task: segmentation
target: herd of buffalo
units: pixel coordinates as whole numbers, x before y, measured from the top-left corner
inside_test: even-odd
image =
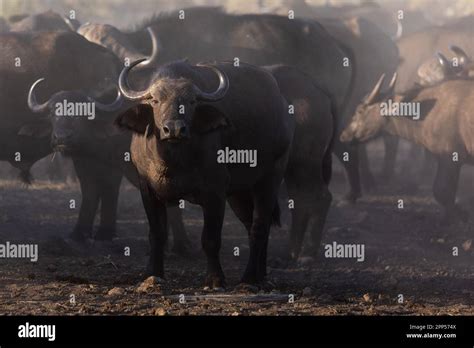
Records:
[[[266,275],[267,246],[271,225],[280,223],[279,192],[283,182],[293,205],[287,257],[297,260],[308,228],[313,252],[317,252],[332,199],[329,189],[333,154],[344,165],[350,188],[344,199],[353,205],[361,195],[361,186],[371,187],[373,180],[364,143],[382,134],[385,146],[383,176],[388,179],[394,170],[399,137],[422,146],[438,163],[433,189],[434,197],[444,210],[446,222],[469,217],[455,202],[461,165],[474,163],[474,17],[459,18],[440,25],[425,23],[414,13],[402,10],[383,18],[379,6],[314,7],[303,15],[229,14],[219,8],[197,7],[155,16],[127,33],[107,24],[82,23],[51,11],[0,21],[0,109],[0,159],[19,169],[21,179],[28,182],[33,164],[54,151],[71,158],[83,193],[78,220],[71,232],[73,240],[111,240],[115,237],[119,188],[124,176],[140,190],[149,225],[150,257],[146,274],[164,277],[164,253],[169,228],[173,235],[173,251],[184,254],[189,247],[179,202],[183,199],[203,207],[202,245],[208,264],[205,286],[218,289],[226,285],[219,258],[224,214],[227,203],[248,231],[250,254],[242,282],[259,283]],[[245,160],[218,161],[218,153],[223,150]],[[93,233],[94,218],[100,206],[100,227]],[[255,153],[254,165],[248,164],[249,153]]]

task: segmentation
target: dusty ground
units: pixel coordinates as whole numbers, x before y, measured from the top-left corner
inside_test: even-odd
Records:
[[[247,260],[248,247],[245,230],[231,213],[227,213],[223,234],[222,262],[229,286],[225,293],[207,293],[202,287],[205,269],[205,258],[199,247],[200,231],[202,223],[200,209],[190,205],[185,206],[185,223],[196,250],[196,256],[185,259],[168,252],[166,262],[166,279],[158,284],[142,284],[141,273],[148,257],[147,226],[138,192],[128,184],[123,184],[119,207],[118,238],[110,243],[79,245],[67,239],[79,211],[69,209],[69,199],[81,200],[77,184],[52,184],[45,180],[39,180],[29,189],[15,181],[0,180],[0,242],[39,243],[39,260],[35,263],[26,260],[0,259],[0,314],[113,314],[148,315],[305,315],[363,314],[370,315],[405,314],[409,315],[474,314],[474,246],[470,245],[474,235],[473,215],[470,223],[458,223],[448,227],[441,225],[440,210],[431,197],[430,178],[416,191],[410,183],[418,179],[410,161],[404,166],[400,166],[398,176],[391,185],[380,181],[377,192],[366,195],[356,206],[337,206],[346,185],[341,172],[336,170],[332,187],[335,197],[322,243],[365,243],[365,262],[358,262],[354,259],[327,259],[322,248],[316,258],[302,257],[297,265],[286,268],[283,257],[287,239],[287,224],[272,232],[269,250],[269,275],[267,285],[258,293],[241,293],[236,287]],[[473,168],[465,168],[458,196],[462,205],[472,212],[474,207]],[[404,199],[404,209],[397,209],[397,199]],[[179,294],[185,294],[186,304],[179,303]],[[233,256],[235,246],[240,248],[240,257]],[[131,256],[124,256],[124,247],[130,247]],[[453,256],[453,247],[459,247],[459,256]],[[289,294],[294,294],[295,302],[289,303]],[[398,303],[399,295],[403,295],[403,303]]]

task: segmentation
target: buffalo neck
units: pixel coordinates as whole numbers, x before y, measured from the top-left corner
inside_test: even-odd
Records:
[[[393,116],[391,117],[386,117],[387,119],[384,128],[387,133],[409,140],[418,143],[422,143],[423,125],[423,121],[419,120],[412,120],[411,118],[403,117],[399,117]]]
[[[191,169],[198,160],[199,156],[197,152],[198,148],[195,143],[191,140],[184,141],[179,143],[170,143],[161,141],[155,137],[151,137],[147,138],[144,138],[147,154],[162,166],[185,169]]]

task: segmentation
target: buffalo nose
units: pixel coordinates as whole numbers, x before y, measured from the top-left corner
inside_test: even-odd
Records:
[[[187,136],[187,128],[185,122],[182,120],[169,120],[164,122],[162,129],[162,133],[163,139],[180,138],[188,137]]]
[[[52,136],[52,145],[63,145],[69,141],[72,137],[72,134],[58,136],[58,135],[53,133]]]

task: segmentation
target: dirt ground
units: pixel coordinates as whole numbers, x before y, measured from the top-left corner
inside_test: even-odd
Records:
[[[231,212],[227,212],[223,231],[222,262],[228,285],[224,293],[207,292],[202,288],[205,272],[205,257],[200,248],[201,210],[187,203],[184,214],[186,227],[195,248],[195,254],[185,259],[168,251],[166,259],[166,280],[150,279],[143,283],[142,274],[148,255],[147,224],[138,191],[127,183],[123,184],[119,203],[118,238],[111,242],[77,244],[67,238],[77,218],[78,208],[69,210],[69,199],[80,201],[79,185],[72,183],[52,183],[40,178],[28,189],[15,180],[0,180],[0,243],[38,243],[40,259],[35,263],[28,260],[0,259],[0,314],[17,315],[74,315],[311,315],[462,315],[474,315],[474,248],[471,244],[474,234],[473,215],[470,222],[445,226],[441,224],[441,211],[431,196],[431,177],[420,180],[417,167],[419,160],[399,162],[396,178],[390,184],[379,178],[377,191],[364,196],[356,205],[338,205],[347,186],[341,169],[337,164],[331,188],[334,198],[322,243],[361,243],[365,245],[365,260],[325,258],[323,246],[318,255],[304,255],[296,265],[287,266],[284,257],[287,245],[289,216],[286,211],[284,226],[272,230],[269,248],[269,276],[264,288],[242,290],[237,287],[247,261],[248,245],[245,230]],[[463,172],[458,198],[465,209],[474,212],[474,169],[466,167]],[[405,201],[403,210],[396,207],[399,199]],[[240,256],[234,256],[234,247],[240,247]],[[459,249],[459,256],[453,256],[453,246]],[[124,254],[125,247],[130,247],[130,257]],[[410,156],[410,148],[405,148],[404,156]],[[376,160],[374,166],[376,174],[380,163]],[[180,302],[180,294],[184,294],[185,303]]]

